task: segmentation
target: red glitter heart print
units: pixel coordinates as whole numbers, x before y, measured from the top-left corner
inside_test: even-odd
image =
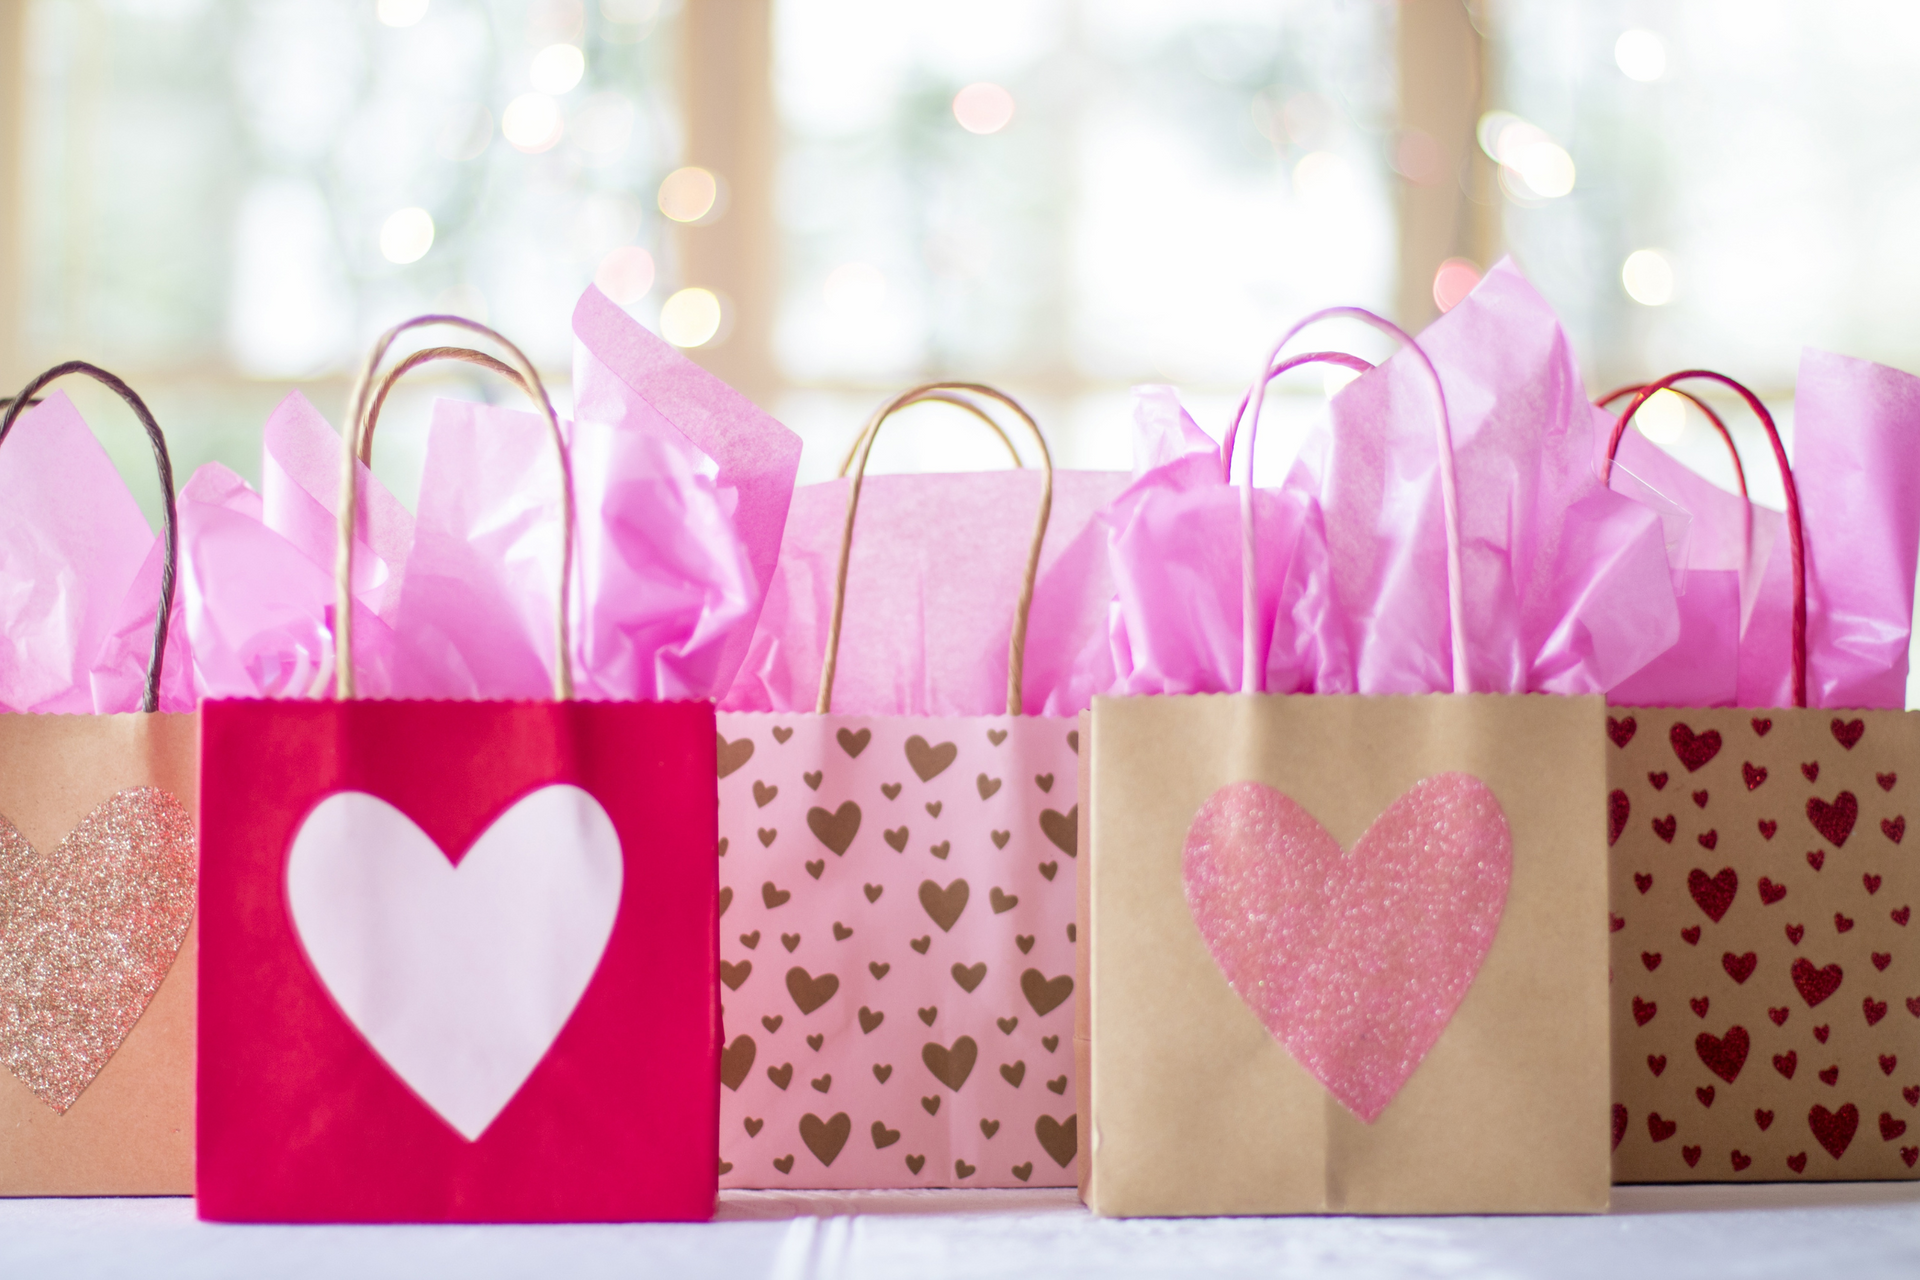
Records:
[[[1348,854],[1322,825],[1284,793],[1254,781],[1222,786],[1201,807],[1187,832],[1182,873],[1189,910],[1227,982],[1278,1041],[1347,1109],[1368,1124],[1380,1115],[1440,1038],[1486,957],[1503,915],[1512,868],[1512,837],[1504,812],[1485,783],[1466,773],[1443,773],[1418,782],[1377,817]]]
[[[1790,1009],[1786,1007],[1776,1007],[1770,1006],[1768,1010],[1769,1018],[1776,1026],[1783,1026],[1787,1021],[1790,1015]]]
[[[1626,827],[1630,816],[1631,806],[1627,793],[1620,789],[1614,789],[1608,799],[1609,846],[1615,845]]]
[[[1703,997],[1690,998],[1689,1005],[1696,1016],[1705,1019],[1710,1007],[1710,997]]]
[[[1898,1055],[1882,1054],[1878,1056],[1878,1063],[1884,1075],[1891,1076],[1898,1066]]]
[[[1717,846],[1717,830],[1710,830],[1697,836],[1698,843],[1704,848],[1712,852]]]
[[[1858,800],[1851,791],[1841,791],[1830,804],[1816,797],[1808,799],[1806,809],[1807,817],[1817,832],[1836,848],[1843,847],[1858,818]]]
[[[1823,1044],[1829,1039],[1830,1027],[1826,1025],[1820,1025],[1813,1028],[1813,1033],[1817,1041]]]
[[[1634,878],[1636,887],[1642,895],[1646,894],[1653,884],[1653,876],[1643,873],[1635,873]]]
[[[1911,916],[1911,907],[1905,905],[1890,912],[1890,917],[1895,924],[1902,927],[1907,925]]]
[[[1801,957],[1794,960],[1791,969],[1791,977],[1796,987],[1809,1007],[1816,1006],[1834,994],[1843,981],[1843,970],[1837,962],[1818,969],[1807,958]]]
[[[1865,731],[1864,721],[1857,719],[1848,722],[1836,717],[1831,723],[1831,731],[1835,739],[1846,749],[1850,751],[1861,739]]]
[[[1771,718],[1763,718],[1757,717],[1750,720],[1751,727],[1757,736],[1765,737],[1773,725]]]
[[[1615,1102],[1611,1109],[1612,1133],[1612,1149],[1617,1150],[1627,1130],[1630,1118],[1626,1106]]]
[[[1787,1157],[1786,1162],[1791,1171],[1797,1174],[1804,1172],[1807,1162],[1807,1154],[1803,1152]]]
[[[1648,780],[1656,791],[1664,789],[1669,777],[1666,771],[1648,772]]]
[[[1902,1096],[1909,1106],[1920,1107],[1920,1085],[1902,1088]]]
[[[1786,887],[1771,880],[1763,875],[1758,882],[1758,892],[1763,905],[1772,905],[1782,900],[1787,894]]]
[[[1822,1105],[1813,1106],[1808,1117],[1809,1128],[1820,1145],[1837,1161],[1844,1155],[1858,1128],[1860,1116],[1856,1105],[1850,1102],[1845,1104],[1836,1112],[1830,1112]]]
[[[1889,1006],[1887,1002],[1875,1000],[1871,997],[1866,997],[1863,1002],[1863,1010],[1866,1022],[1870,1026],[1876,1025],[1886,1016]]]
[[[1752,1165],[1752,1158],[1736,1149],[1730,1152],[1730,1161],[1732,1169],[1736,1172],[1742,1172]]]
[[[1774,1112],[1766,1109],[1755,1109],[1754,1116],[1757,1127],[1763,1132],[1769,1129],[1774,1119]]]
[[[1830,1087],[1836,1085],[1840,1073],[1838,1065],[1835,1064],[1821,1070],[1817,1074],[1822,1083]]]
[[[1742,777],[1749,792],[1755,790],[1767,780],[1768,770],[1763,767],[1757,767],[1749,762],[1742,762]]]
[[[1632,1002],[1633,1015],[1637,1025],[1644,1026],[1657,1015],[1657,1004],[1646,1001],[1636,995]]]
[[[1757,968],[1757,953],[1749,951],[1738,956],[1731,952],[1724,953],[1722,962],[1724,970],[1736,984],[1744,984]]]
[[[1817,782],[1820,771],[1818,760],[1801,764],[1800,768],[1803,775],[1809,783]]]
[[[1718,1077],[1730,1084],[1735,1082],[1747,1058],[1750,1048],[1750,1036],[1743,1026],[1734,1025],[1721,1038],[1702,1031],[1695,1039],[1696,1053],[1704,1065]]]
[[[1872,873],[1864,873],[1862,879],[1863,885],[1869,895],[1876,894],[1882,882],[1881,877]]]
[[[1817,872],[1823,868],[1825,855],[1824,851],[1814,850],[1806,853],[1806,859],[1810,867]]]
[[[1696,1087],[1696,1098],[1703,1107],[1711,1108],[1716,1096],[1716,1090],[1714,1086]]]
[[[1876,773],[1876,782],[1884,792],[1890,792],[1897,783],[1897,774],[1893,772]]]
[[[1665,1141],[1674,1136],[1678,1128],[1677,1122],[1663,1119],[1658,1112],[1648,1114],[1648,1129],[1651,1140],[1656,1143]]]
[[[1709,791],[1705,789],[1701,789],[1693,792],[1691,797],[1698,808],[1704,809],[1709,802],[1710,795]]]
[[[1690,773],[1696,771],[1711,761],[1721,748],[1723,739],[1717,730],[1708,730],[1704,733],[1696,735],[1686,723],[1676,722],[1670,732],[1670,742],[1677,757]]]
[[[1757,828],[1763,839],[1771,841],[1778,828],[1778,822],[1773,820],[1763,819],[1758,821]]]
[[[1700,1145],[1685,1145],[1682,1149],[1683,1158],[1689,1167],[1697,1166],[1703,1150]]]
[[[1908,1126],[1905,1120],[1896,1118],[1889,1112],[1882,1111],[1879,1118],[1879,1126],[1883,1141],[1894,1141],[1905,1134]]]
[[[1713,922],[1718,923],[1727,913],[1737,892],[1738,876],[1732,867],[1725,867],[1711,877],[1703,870],[1696,868],[1689,873],[1688,884],[1690,894],[1697,905]]]
[[[1909,997],[1905,1002],[1909,1012],[1917,1018],[1920,1018],[1920,997]]]
[[[1805,931],[1804,925],[1796,924],[1788,924],[1785,929],[1786,936],[1792,945],[1798,946],[1804,937]]]
[[[1778,1073],[1785,1078],[1791,1080],[1797,1068],[1797,1052],[1791,1050],[1781,1054],[1776,1054],[1773,1058],[1773,1065]]]
[[[1677,819],[1671,814],[1663,819],[1653,819],[1652,824],[1652,830],[1665,842],[1672,843],[1677,830]]]
[[[1648,1054],[1647,1063],[1650,1071],[1656,1078],[1663,1073],[1668,1061],[1666,1055],[1658,1055]]]
[[[1884,835],[1893,843],[1897,845],[1901,842],[1906,826],[1903,816],[1896,816],[1895,818],[1881,821],[1880,825]]]
[[[1681,938],[1690,945],[1697,945],[1702,935],[1702,926],[1695,925],[1681,930]]]
[[[1608,736],[1617,747],[1624,748],[1630,743],[1637,729],[1636,720],[1631,716],[1619,719],[1609,716],[1608,721]]]

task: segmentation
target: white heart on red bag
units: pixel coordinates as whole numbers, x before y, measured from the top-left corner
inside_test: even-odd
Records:
[[[311,811],[292,840],[286,883],[290,914],[310,964],[340,1009],[384,1062],[420,1099],[470,1142],[478,1138],[516,1094],[551,1047],[597,971],[618,911],[624,869],[619,837],[600,803],[579,787],[556,783],[529,793],[501,814],[455,864],[408,816],[381,798],[356,790],[330,794]]]

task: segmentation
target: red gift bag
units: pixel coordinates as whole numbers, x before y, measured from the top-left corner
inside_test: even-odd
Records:
[[[201,760],[202,925],[197,1194],[202,1218],[235,1221],[587,1221],[708,1219],[717,1193],[717,1037],[714,715],[710,703],[573,702],[567,628],[574,513],[561,426],[529,361],[496,334],[468,321],[432,316],[401,324],[380,339],[356,389],[341,520],[335,702],[232,700],[205,704]],[[353,466],[374,370],[401,331],[438,320],[499,340],[546,417],[561,455],[565,525],[552,702],[354,701],[350,607]]]

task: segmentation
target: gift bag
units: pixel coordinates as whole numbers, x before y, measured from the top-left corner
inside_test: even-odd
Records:
[[[1022,714],[1025,646],[1053,499],[1053,471],[1037,426],[1012,400],[987,388],[948,383],[906,392],[882,408],[857,441],[831,589],[831,620],[814,709],[719,714],[721,975],[726,1043],[720,1060],[722,1185],[819,1188],[1072,1186],[1079,1147],[1072,1077],[1074,855],[1077,851],[1077,727],[1071,718]],[[879,429],[894,411],[928,400],[1005,406],[1035,434],[1043,473],[1025,473],[1039,502],[1007,640],[1003,715],[853,715],[833,713],[850,567],[869,574],[899,547],[857,556],[854,536],[867,456]],[[894,588],[913,600],[919,575],[900,572]],[[965,547],[952,546],[951,572],[970,573]],[[1011,511],[980,513],[998,523]]]
[[[173,616],[176,540],[172,476],[164,438],[145,404],[122,381],[92,366],[72,361],[37,377],[0,416],[0,599],[6,612],[0,690],[0,1131],[0,1196],[188,1194],[192,1187],[196,847],[194,757],[195,717],[179,686],[186,666]],[[70,372],[91,375],[127,401],[148,433],[161,479],[165,530],[157,539],[72,404],[59,392],[26,413],[40,389]]]
[[[1601,806],[1583,792],[1605,766],[1585,737],[1602,727],[1600,698],[1518,693],[1511,670],[1474,666],[1468,617],[1490,630],[1513,619],[1511,598],[1489,589],[1495,542],[1478,545],[1475,578],[1464,581],[1462,528],[1503,514],[1512,528],[1541,469],[1522,469],[1515,438],[1542,418],[1537,401],[1477,399],[1469,430],[1455,432],[1441,383],[1477,377],[1470,363],[1435,366],[1412,344],[1335,400],[1336,435],[1318,478],[1294,476],[1296,532],[1325,516],[1325,551],[1296,539],[1293,562],[1270,567],[1249,467],[1241,489],[1242,607],[1226,614],[1241,633],[1240,693],[1095,698],[1081,747],[1088,752],[1082,931],[1089,1066],[1082,1131],[1093,1135],[1085,1199],[1101,1215],[1599,1211],[1608,1205],[1607,1076],[1590,1057],[1607,1046],[1604,934],[1582,916],[1603,898]],[[1268,695],[1268,655],[1306,648],[1296,631],[1347,627],[1357,671],[1439,672],[1439,692]],[[1435,568],[1439,632],[1421,635],[1385,596],[1362,629],[1337,602],[1376,589],[1381,576],[1343,583],[1341,556],[1432,523],[1440,538],[1402,537],[1400,555]],[[1330,577],[1318,609],[1274,612],[1266,573]],[[1476,320],[1446,317],[1421,340],[1457,349]],[[1472,489],[1456,477],[1455,449],[1484,469]],[[1439,458],[1403,424],[1436,421]],[[1367,313],[1340,308],[1347,315],[1409,340]],[[1246,429],[1250,451],[1264,377]],[[1525,353],[1510,345],[1498,357],[1515,365]]]
[[[383,336],[356,386],[339,509],[334,701],[209,700],[201,748],[204,952],[200,1018],[197,1196],[202,1217],[230,1221],[522,1221],[706,1219],[714,1207],[718,1043],[711,703],[574,700],[570,597],[574,573],[574,488],[561,426],[530,362],[492,331],[467,321],[427,316]],[[552,463],[533,474],[561,491],[550,636],[552,701],[356,700],[354,533],[365,473],[355,469],[375,370],[400,333],[437,320],[498,340],[543,416]]]
[[[1796,408],[1796,466],[1791,470],[1774,424],[1758,398],[1726,377],[1693,370],[1641,388],[1612,433],[1616,451],[1644,399],[1682,379],[1710,379],[1737,390],[1761,421],[1781,469],[1786,496],[1785,537],[1761,545],[1752,571],[1722,599],[1688,579],[1689,632],[1727,638],[1705,650],[1717,661],[1664,664],[1649,692],[1687,705],[1613,707],[1607,727],[1614,1049],[1613,1172],[1620,1183],[1920,1178],[1920,975],[1911,941],[1920,877],[1903,847],[1912,787],[1920,775],[1920,716],[1897,709],[1903,689],[1915,556],[1910,432],[1920,412],[1920,383],[1889,371],[1810,354]],[[1790,632],[1766,669],[1756,670],[1742,635],[1786,585]],[[1791,706],[1730,707],[1736,686],[1770,688],[1784,668]],[[1907,383],[1890,405],[1847,396],[1835,412],[1834,389],[1874,379]],[[1641,479],[1679,493],[1683,480],[1642,441],[1634,464]],[[1818,625],[1823,607],[1850,614],[1866,644],[1847,644],[1845,623]],[[1872,600],[1860,578],[1884,577],[1886,600]],[[1715,498],[1687,493],[1699,521]],[[1851,464],[1833,477],[1833,457]]]

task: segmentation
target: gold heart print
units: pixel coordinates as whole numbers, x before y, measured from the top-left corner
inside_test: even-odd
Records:
[[[35,850],[10,821],[0,815],[0,1061],[56,1113],[65,1113],[104,1067],[145,1010],[170,969],[191,924],[197,888],[197,848],[192,818],[174,797],[156,788],[124,789],[91,812],[49,855]]]

